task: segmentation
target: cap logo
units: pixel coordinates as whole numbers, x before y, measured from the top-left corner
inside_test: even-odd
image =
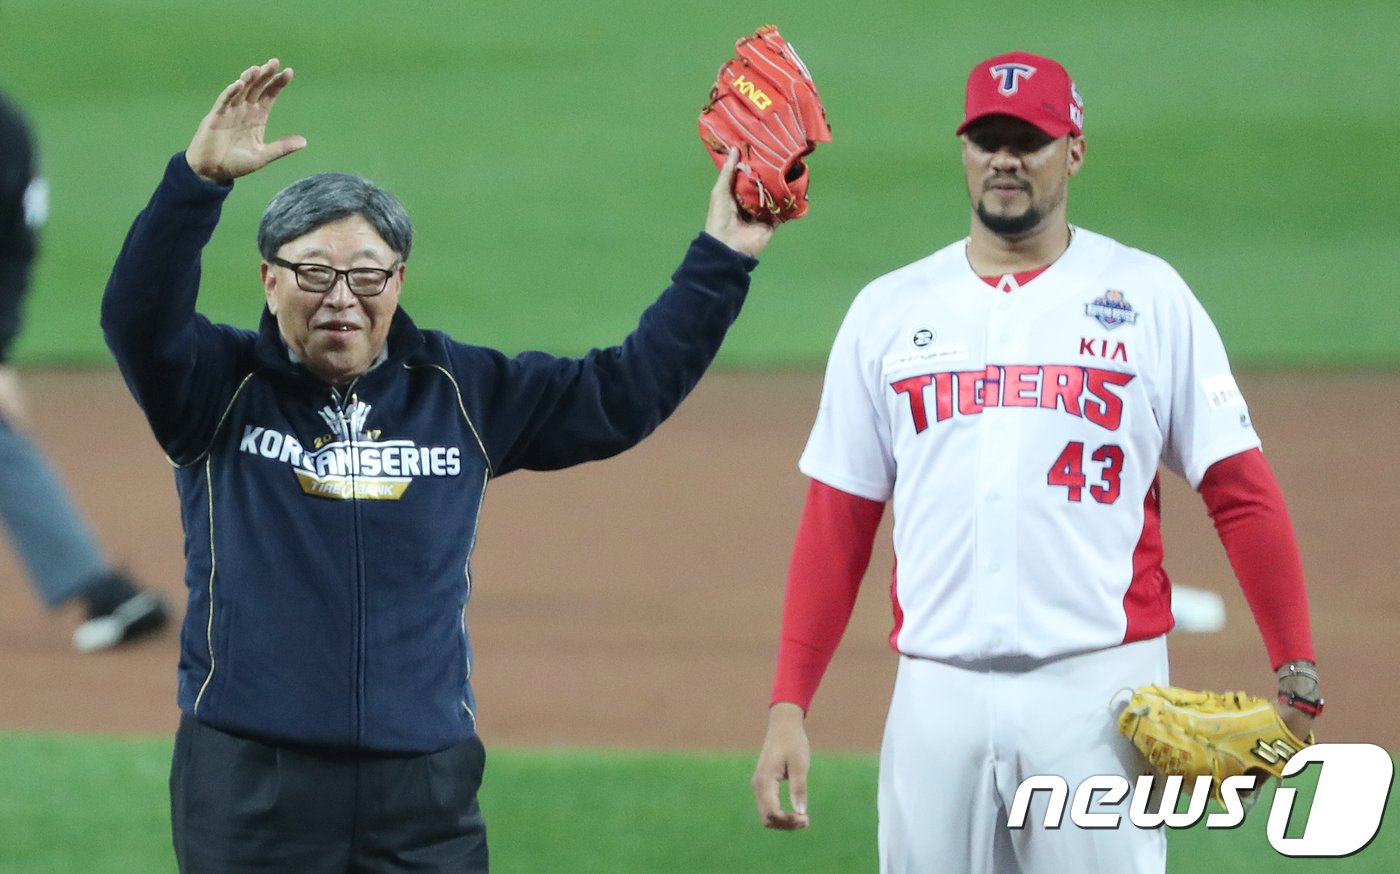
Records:
[[[1013,63],[1002,63],[990,68],[990,72],[994,79],[998,79],[998,91],[1005,96],[1011,96],[1018,92],[1021,78],[1028,79],[1034,75],[1036,68],[1025,64]]]

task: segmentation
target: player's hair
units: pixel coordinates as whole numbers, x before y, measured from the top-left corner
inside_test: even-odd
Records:
[[[274,196],[263,213],[257,235],[257,246],[264,260],[272,259],[282,245],[327,224],[354,215],[362,216],[403,261],[407,261],[411,249],[413,232],[408,213],[394,196],[367,179],[347,173],[324,172],[303,178],[287,186]]]

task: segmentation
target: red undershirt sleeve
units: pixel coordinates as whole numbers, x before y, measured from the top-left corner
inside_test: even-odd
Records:
[[[806,711],[850,619],[862,579],[869,563],[885,503],[864,499],[812,479],[790,559],[772,702],[794,702]]]
[[[1315,660],[1301,555],[1281,490],[1262,452],[1256,448],[1223,459],[1208,467],[1199,489],[1263,638],[1273,669],[1290,660]]]

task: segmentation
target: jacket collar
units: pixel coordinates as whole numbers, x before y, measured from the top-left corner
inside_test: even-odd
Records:
[[[265,306],[261,318],[254,353],[256,363],[262,368],[322,384],[323,380],[315,376],[300,363],[293,361],[290,351],[282,339],[276,319]],[[425,336],[401,306],[394,313],[386,340],[387,356],[373,371],[378,372],[393,368],[401,363],[420,356],[426,343]]]

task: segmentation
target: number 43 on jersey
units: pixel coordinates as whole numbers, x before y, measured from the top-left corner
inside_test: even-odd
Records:
[[[1067,499],[1072,502],[1081,502],[1086,485],[1092,499],[1101,504],[1112,504],[1119,498],[1124,457],[1122,448],[1115,444],[1105,444],[1091,451],[1087,457],[1091,472],[1086,475],[1085,445],[1078,441],[1070,441],[1054,461],[1047,474],[1047,483],[1052,486],[1066,487]],[[1097,475],[1097,482],[1089,484],[1089,474]]]

